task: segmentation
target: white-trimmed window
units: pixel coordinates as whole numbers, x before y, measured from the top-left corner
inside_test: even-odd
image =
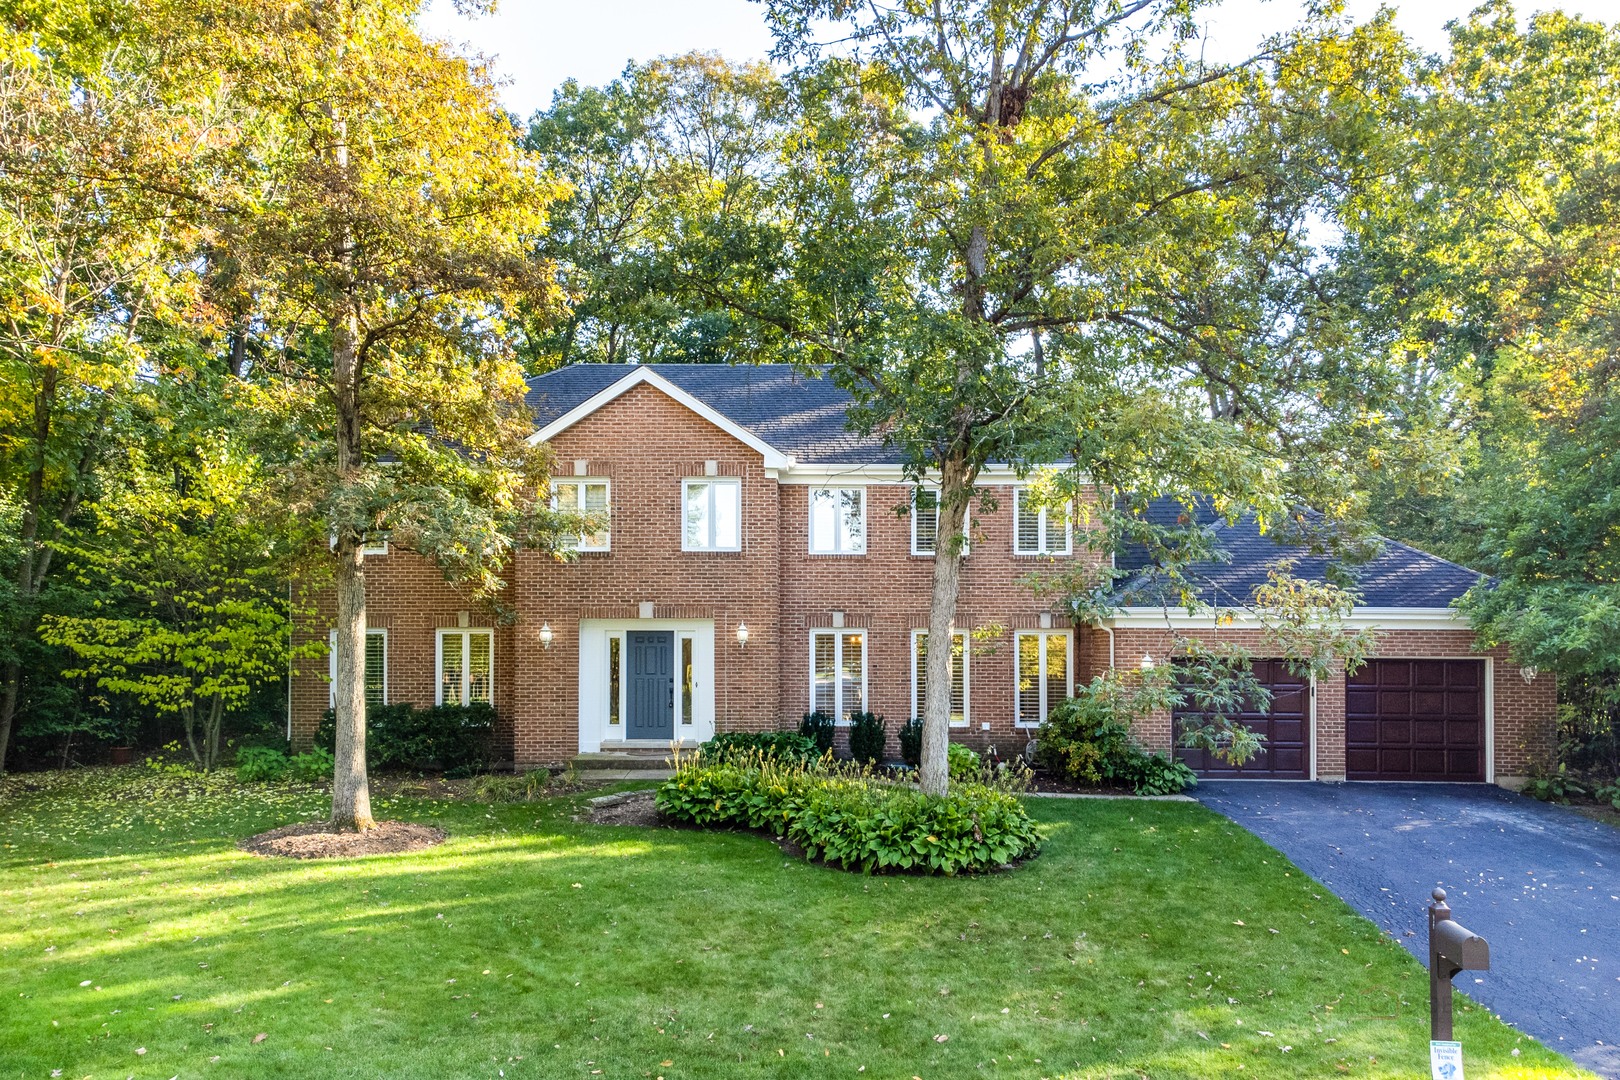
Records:
[[[1071,634],[1066,631],[1033,631],[1016,633],[1017,676],[1016,697],[1016,722],[1019,726],[1034,727],[1042,723],[1053,709],[1072,693]]]
[[[376,705],[381,706],[387,704],[387,639],[388,631],[384,628],[368,628],[366,632],[364,667],[365,697],[368,706]],[[329,707],[335,707],[335,686],[337,675],[336,644],[337,636],[334,628],[329,634]]]
[[[493,632],[488,629],[441,629],[438,633],[436,703],[443,705],[465,705],[475,702],[493,703]]]
[[[1017,555],[1067,555],[1071,553],[1071,526],[1067,503],[1060,506],[1035,505],[1028,487],[1014,487],[1014,550]]]
[[[838,723],[848,723],[852,712],[866,711],[867,689],[866,665],[867,655],[865,630],[817,630],[811,632],[810,709],[832,715]]]
[[[953,631],[951,646],[952,675],[950,721],[953,726],[965,726],[968,721],[968,671],[965,631]],[[928,630],[914,630],[912,640],[912,716],[922,718],[926,700],[928,645]]]
[[[361,550],[363,556],[378,556],[388,554],[389,544],[386,533],[374,537],[368,534],[363,540]]]
[[[580,535],[571,536],[565,540],[568,547],[581,552],[605,552],[610,550],[609,506],[609,482],[605,479],[571,478],[552,481],[552,508],[559,511],[590,516],[601,525],[597,530]]]
[[[740,519],[741,515],[740,482],[737,478],[706,478],[687,478],[683,482],[683,530],[682,549],[688,551],[740,551]]]
[[[939,511],[939,491],[937,487],[926,485],[917,485],[912,488],[911,519],[911,554],[919,556],[933,556],[937,554]],[[961,553],[964,557],[969,554],[968,542],[964,536]]]
[[[911,554],[916,555],[935,555],[937,550],[937,540],[939,501],[938,489],[918,484],[912,491],[911,520]]]
[[[845,488],[810,488],[809,493],[809,551],[818,554],[864,554],[866,549],[865,508],[865,487]]]

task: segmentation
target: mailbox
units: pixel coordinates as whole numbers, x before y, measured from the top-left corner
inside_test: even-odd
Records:
[[[1431,1004],[1431,1040],[1448,1041],[1452,1039],[1453,1026],[1451,980],[1461,970],[1489,970],[1490,956],[1488,942],[1452,919],[1444,889],[1436,888],[1432,894],[1434,902],[1429,907],[1429,956]]]

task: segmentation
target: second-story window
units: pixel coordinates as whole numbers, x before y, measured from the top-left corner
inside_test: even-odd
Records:
[[[936,555],[939,502],[938,490],[930,487],[918,486],[913,489],[911,516],[912,538],[912,555]]]
[[[734,478],[694,478],[683,481],[683,551],[740,551],[740,481]]]
[[[1014,533],[1015,555],[1069,555],[1071,550],[1071,531],[1067,504],[1054,506],[1036,505],[1027,487],[1014,488]]]
[[[866,551],[865,514],[865,488],[811,488],[809,499],[810,536],[809,547],[812,553],[825,554],[862,554]]]
[[[552,486],[552,504],[554,509],[564,512],[590,515],[593,531],[567,537],[565,541],[568,547],[584,552],[605,552],[610,550],[609,507],[609,482],[604,479],[574,479],[554,480]]]

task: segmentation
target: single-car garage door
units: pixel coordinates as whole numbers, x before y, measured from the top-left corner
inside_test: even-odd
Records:
[[[1255,677],[1272,695],[1269,710],[1247,709],[1238,718],[1242,723],[1265,737],[1263,752],[1241,767],[1232,766],[1203,750],[1178,747],[1175,753],[1202,777],[1260,779],[1309,779],[1310,697],[1308,680],[1292,674],[1281,660],[1256,660],[1252,666]],[[1178,735],[1184,722],[1196,722],[1196,714],[1190,710],[1176,710],[1173,715]]]
[[[1484,663],[1478,660],[1371,660],[1346,681],[1346,776],[1352,780],[1477,781],[1485,780]]]

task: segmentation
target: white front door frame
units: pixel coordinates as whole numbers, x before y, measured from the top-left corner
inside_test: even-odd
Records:
[[[715,736],[715,625],[713,620],[642,619],[609,620],[586,619],[579,626],[580,653],[578,695],[579,752],[585,753],[601,751],[604,743],[623,742],[627,711],[623,706],[626,655],[621,651],[620,724],[610,723],[610,699],[609,640],[628,631],[672,631],[675,636],[675,661],[679,686],[683,640],[691,640],[693,652],[692,724],[683,724],[679,699],[675,711],[675,738],[682,743],[699,743]]]

